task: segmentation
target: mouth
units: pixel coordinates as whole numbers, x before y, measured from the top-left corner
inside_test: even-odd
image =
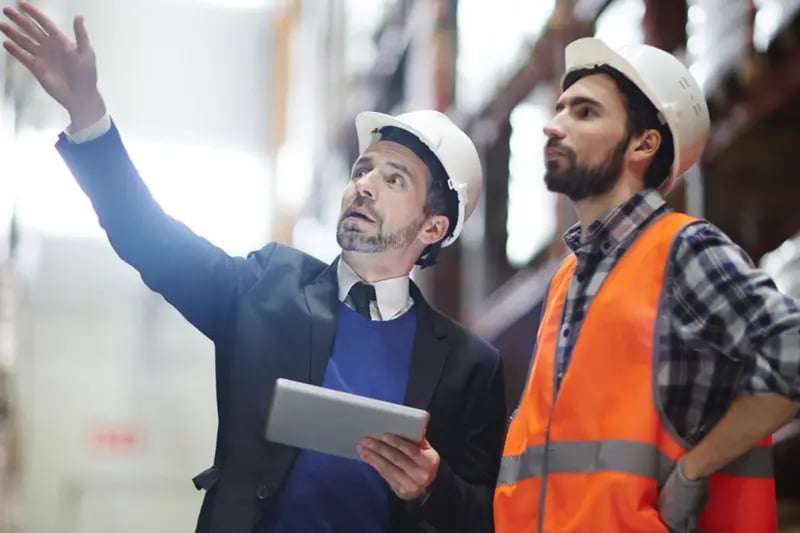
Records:
[[[563,157],[566,155],[565,152],[560,149],[552,147],[545,147],[544,154],[546,159],[554,159],[559,157]]]
[[[372,223],[374,223],[375,219],[362,210],[355,209],[351,209],[346,212],[342,220],[349,219],[353,219],[360,220]]]

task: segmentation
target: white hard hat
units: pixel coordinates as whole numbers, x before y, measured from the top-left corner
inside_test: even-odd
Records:
[[[419,110],[395,116],[369,111],[359,113],[355,120],[360,153],[364,153],[368,147],[381,139],[380,129],[387,127],[394,127],[411,133],[427,146],[438,160],[446,172],[449,188],[456,192],[458,201],[458,213],[452,233],[441,242],[443,247],[449,246],[458,238],[465,222],[474,210],[481,193],[483,177],[481,162],[476,147],[469,137],[444,114],[434,110]]]
[[[700,159],[709,136],[710,122],[708,108],[703,92],[686,67],[674,56],[660,49],[646,45],[629,45],[614,51],[601,40],[594,38],[581,38],[569,44],[565,52],[565,78],[572,71],[606,65],[617,70],[637,86],[656,108],[662,121],[668,126],[673,137],[675,154],[670,174],[658,188],[665,194],[673,187],[677,179]]]

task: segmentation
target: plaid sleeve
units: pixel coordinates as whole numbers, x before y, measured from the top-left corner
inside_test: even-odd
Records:
[[[673,294],[676,329],[684,345],[730,358],[742,367],[741,378],[734,389],[748,393],[777,393],[800,403],[800,308],[797,301],[778,291],[772,279],[761,270],[756,269],[746,253],[717,228],[709,223],[697,223],[685,228],[678,237],[673,250],[676,268],[676,274]]]

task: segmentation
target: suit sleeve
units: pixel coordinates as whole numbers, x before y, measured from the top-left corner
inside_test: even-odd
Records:
[[[234,258],[191,231],[187,226],[167,215],[153,198],[130,159],[116,128],[112,125],[111,130],[98,138],[81,144],[70,143],[62,132],[56,147],[80,186],[89,198],[115,252],[126,262],[137,270],[148,287],[160,294],[207,337],[216,340],[225,330],[236,295],[253,279],[260,258],[247,259]],[[271,250],[265,248],[260,257],[268,257]]]
[[[465,407],[466,435],[463,458],[458,466],[449,464],[442,460],[437,477],[431,485],[428,499],[416,511],[423,529],[430,531],[460,533],[487,533],[493,531],[493,496],[499,469],[505,433],[506,409],[504,378],[501,360],[495,353],[480,381],[480,386],[470,394]]]

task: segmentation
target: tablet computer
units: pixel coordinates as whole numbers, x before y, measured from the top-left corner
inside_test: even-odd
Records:
[[[424,410],[294,381],[279,377],[276,383],[265,430],[265,438],[270,441],[343,457],[360,460],[356,450],[357,441],[366,436],[380,437],[388,432],[418,443],[424,437],[430,413]]]

